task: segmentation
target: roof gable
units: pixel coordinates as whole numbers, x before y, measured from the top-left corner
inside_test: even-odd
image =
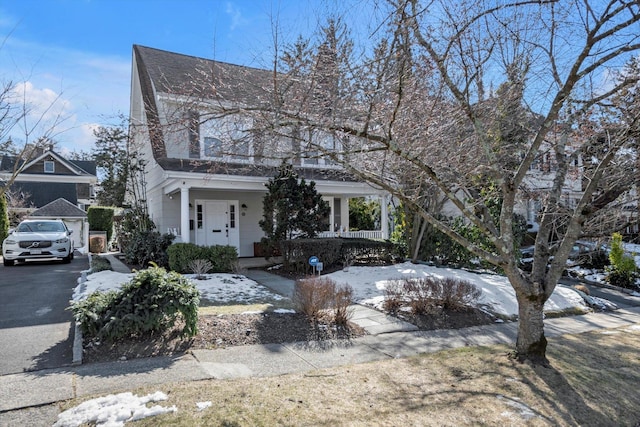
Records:
[[[37,157],[26,162],[16,157],[7,156],[3,156],[0,166],[0,171],[7,172],[13,172],[17,162],[20,170],[20,174],[66,175],[85,176],[96,176],[96,166],[95,161],[71,161],[66,159],[52,150],[48,150]],[[52,161],[54,165],[54,173],[45,172],[44,164],[47,161]]]
[[[34,211],[30,216],[35,217],[46,217],[67,218],[71,217],[80,218],[84,218],[88,215],[84,211],[63,198],[59,198]]]

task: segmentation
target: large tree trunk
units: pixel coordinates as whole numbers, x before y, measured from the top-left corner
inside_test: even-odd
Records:
[[[519,319],[518,332],[515,357],[520,361],[529,361],[535,364],[548,364],[546,353],[547,341],[544,334],[544,320],[543,309],[545,298],[543,295],[518,295],[519,311]]]

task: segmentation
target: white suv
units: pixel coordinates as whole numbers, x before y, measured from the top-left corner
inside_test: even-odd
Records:
[[[2,247],[3,262],[5,266],[11,266],[17,261],[24,261],[30,259],[60,258],[66,263],[70,262],[73,258],[73,242],[70,236],[73,230],[69,230],[64,222],[60,220],[25,220],[20,223],[17,228],[11,230],[9,235],[4,241]]]

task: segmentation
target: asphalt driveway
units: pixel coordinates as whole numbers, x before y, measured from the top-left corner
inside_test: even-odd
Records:
[[[71,364],[74,333],[72,314],[67,308],[78,279],[83,271],[89,268],[87,256],[77,256],[70,264],[64,264],[59,261],[38,261],[23,263],[10,267],[0,266],[0,362],[0,375],[65,366]]]

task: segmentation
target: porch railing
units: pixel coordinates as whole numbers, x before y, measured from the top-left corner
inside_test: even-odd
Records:
[[[341,231],[335,232],[329,231],[325,231],[318,234],[318,237],[325,238],[343,237],[346,238],[358,238],[379,239],[383,239],[383,232],[380,230],[360,230],[358,231]]]

